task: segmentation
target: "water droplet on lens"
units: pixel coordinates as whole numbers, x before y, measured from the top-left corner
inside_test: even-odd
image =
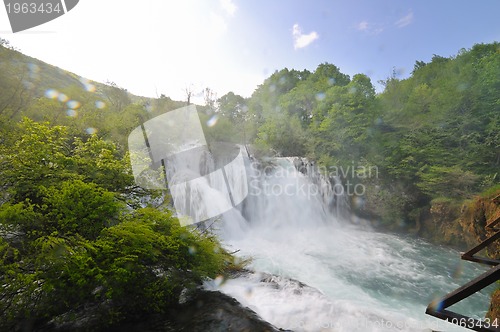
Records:
[[[31,73],[38,73],[40,70],[39,66],[33,63],[29,63],[28,66],[29,69]]]
[[[463,82],[459,84],[458,83],[457,90],[461,92],[462,91],[464,91],[468,89],[469,85],[467,82]]]
[[[225,280],[223,276],[222,275],[218,275],[214,280],[214,282],[216,286],[217,287],[218,287],[223,284]]]
[[[67,106],[71,109],[76,109],[80,107],[81,106],[80,102],[73,100],[71,100],[67,102]]]
[[[61,102],[67,102],[69,99],[69,97],[63,93],[60,93],[58,96],[58,100]]]
[[[46,89],[45,95],[47,98],[54,99],[58,98],[59,94],[59,92],[57,90],[53,89],[48,89],[47,91]]]
[[[84,78],[80,78],[80,81],[84,87],[86,91],[91,92],[95,92],[96,88],[90,81]]]
[[[68,109],[66,112],[67,116],[74,117],[76,117],[78,114],[76,110],[72,109]]]
[[[316,96],[316,100],[320,101],[324,100],[326,96],[325,93],[321,92],[319,93],[317,93]]]
[[[105,108],[106,104],[102,101],[96,101],[95,103],[95,107],[99,109],[101,109]]]
[[[207,126],[210,127],[214,127],[218,120],[218,115],[213,115],[207,122]]]

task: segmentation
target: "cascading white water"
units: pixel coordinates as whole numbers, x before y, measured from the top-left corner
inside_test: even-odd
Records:
[[[239,255],[253,258],[250,268],[257,272],[218,284],[206,285],[227,293],[254,310],[264,319],[279,327],[296,331],[395,331],[466,330],[425,315],[425,308],[430,301],[452,290],[481,273],[483,269],[479,266],[460,261],[458,253],[449,249],[436,247],[419,240],[379,233],[343,220],[343,216],[349,214],[345,193],[338,191],[339,179],[326,179],[308,160],[297,158],[277,158],[258,163],[247,159],[248,197],[237,207],[224,214],[220,223],[216,223],[216,230],[224,243]],[[489,300],[487,293],[479,293],[451,308],[466,315],[481,318],[487,309]],[[227,195],[210,195],[209,203],[218,206],[227,200]],[[241,174],[228,174],[227,181],[235,183],[241,180]]]

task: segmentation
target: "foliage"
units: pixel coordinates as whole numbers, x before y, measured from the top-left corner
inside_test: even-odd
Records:
[[[99,307],[99,320],[103,328],[118,321],[140,319],[141,315],[153,313],[164,313],[177,304],[183,290],[197,285],[207,277],[213,278],[235,264],[232,258],[210,234],[181,226],[168,210],[160,211],[150,207],[133,209],[125,207],[123,200],[130,196],[131,180],[128,167],[115,145],[105,141],[95,135],[86,139],[70,137],[69,128],[25,119],[18,124],[18,130],[0,143],[0,178],[6,191],[0,208],[0,330],[23,329],[24,324],[35,327],[91,306]]]
[[[76,138],[73,144],[73,156],[74,164],[78,173],[83,175],[85,181],[93,182],[108,190],[115,192],[124,192],[128,187],[132,185],[133,178],[128,169],[128,155],[126,154],[122,157],[118,151],[115,144],[103,140],[96,135],[93,135],[84,142],[82,139]]]
[[[380,217],[389,223],[397,224],[402,220],[411,225],[419,211],[437,197],[466,198],[498,183],[498,170],[500,166],[500,100],[496,92],[500,87],[500,43],[474,45],[470,50],[461,50],[457,56],[448,58],[435,55],[429,63],[417,61],[411,76],[403,81],[395,75],[381,82],[386,86],[382,93],[377,95],[367,75],[357,74],[350,78],[332,64],[322,64],[312,73],[285,69],[274,73],[258,88],[247,102],[250,114],[248,127],[257,127],[252,141],[258,148],[271,150],[278,155],[306,155],[326,166],[343,167],[361,165],[367,162],[378,167],[381,177],[378,181],[363,180],[367,188],[366,201],[374,218]],[[355,182],[359,179],[343,179]]]
[[[95,259],[101,270],[100,281],[100,296],[110,300],[121,310],[130,315],[140,315],[149,312],[162,312],[167,308],[177,303],[182,290],[186,287],[193,287],[206,277],[214,277],[219,273],[223,272],[226,257],[216,252],[223,252],[218,243],[214,240],[199,233],[180,226],[178,222],[170,215],[151,208],[139,210],[125,217],[123,221],[115,226],[104,229],[95,243],[97,250]]]
[[[85,141],[79,138],[70,138],[67,127],[61,126],[50,126],[48,122],[41,123],[25,118],[18,124],[17,133],[0,145],[0,153],[2,157],[0,165],[1,181],[1,186],[11,195],[13,200],[21,201],[27,198],[37,201],[37,193],[40,187],[72,179],[78,179],[88,182],[92,182],[104,188],[114,192],[123,192],[133,183],[129,170],[127,154],[121,157],[114,144],[107,142],[96,136],[92,136]]]
[[[26,118],[18,126],[18,135],[10,140],[5,142],[0,148],[0,152],[2,156],[2,162],[0,165],[0,170],[2,187],[12,196],[14,200],[21,201],[27,198],[35,199],[37,187],[39,186],[72,178],[75,175],[68,171],[71,161],[68,157],[69,149],[69,144],[67,128],[60,126],[55,126],[51,127],[45,124],[35,122]]]

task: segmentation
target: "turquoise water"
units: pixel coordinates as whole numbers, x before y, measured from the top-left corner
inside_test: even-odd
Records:
[[[444,295],[485,271],[485,267],[460,260],[458,251],[435,246],[420,240],[346,227],[325,226],[313,229],[282,229],[283,232],[261,228],[253,229],[247,233],[248,237],[226,242],[234,249],[239,249],[240,256],[253,257],[251,269],[301,281],[319,292],[313,296],[298,294],[296,285],[286,286],[287,282],[283,279],[283,287],[277,290],[275,286],[246,278],[225,282],[222,289],[256,311],[264,318],[279,327],[302,331],[427,331],[431,329],[445,331],[466,330],[424,314],[428,303]],[[490,288],[453,306],[452,310],[481,319],[488,309]]]

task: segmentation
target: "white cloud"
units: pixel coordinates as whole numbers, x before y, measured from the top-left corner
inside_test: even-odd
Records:
[[[364,21],[360,22],[357,26],[357,30],[361,31],[365,31],[369,29],[368,28],[369,25],[367,21]]]
[[[220,4],[223,9],[228,15],[233,16],[235,13],[237,9],[237,7],[232,0],[220,0]]]
[[[377,35],[384,31],[384,27],[382,26],[383,25],[370,23],[366,21],[361,21],[363,22],[358,23],[356,27],[357,30],[366,33],[370,35]]]
[[[309,45],[314,41],[319,38],[319,36],[317,32],[313,31],[307,34],[303,34],[298,24],[294,24],[292,34],[294,42],[294,48],[297,49],[303,48],[308,46]]]
[[[409,14],[403,17],[397,21],[396,20],[395,25],[399,28],[405,27],[406,26],[412,23],[414,18],[413,16],[413,12],[410,12]]]

